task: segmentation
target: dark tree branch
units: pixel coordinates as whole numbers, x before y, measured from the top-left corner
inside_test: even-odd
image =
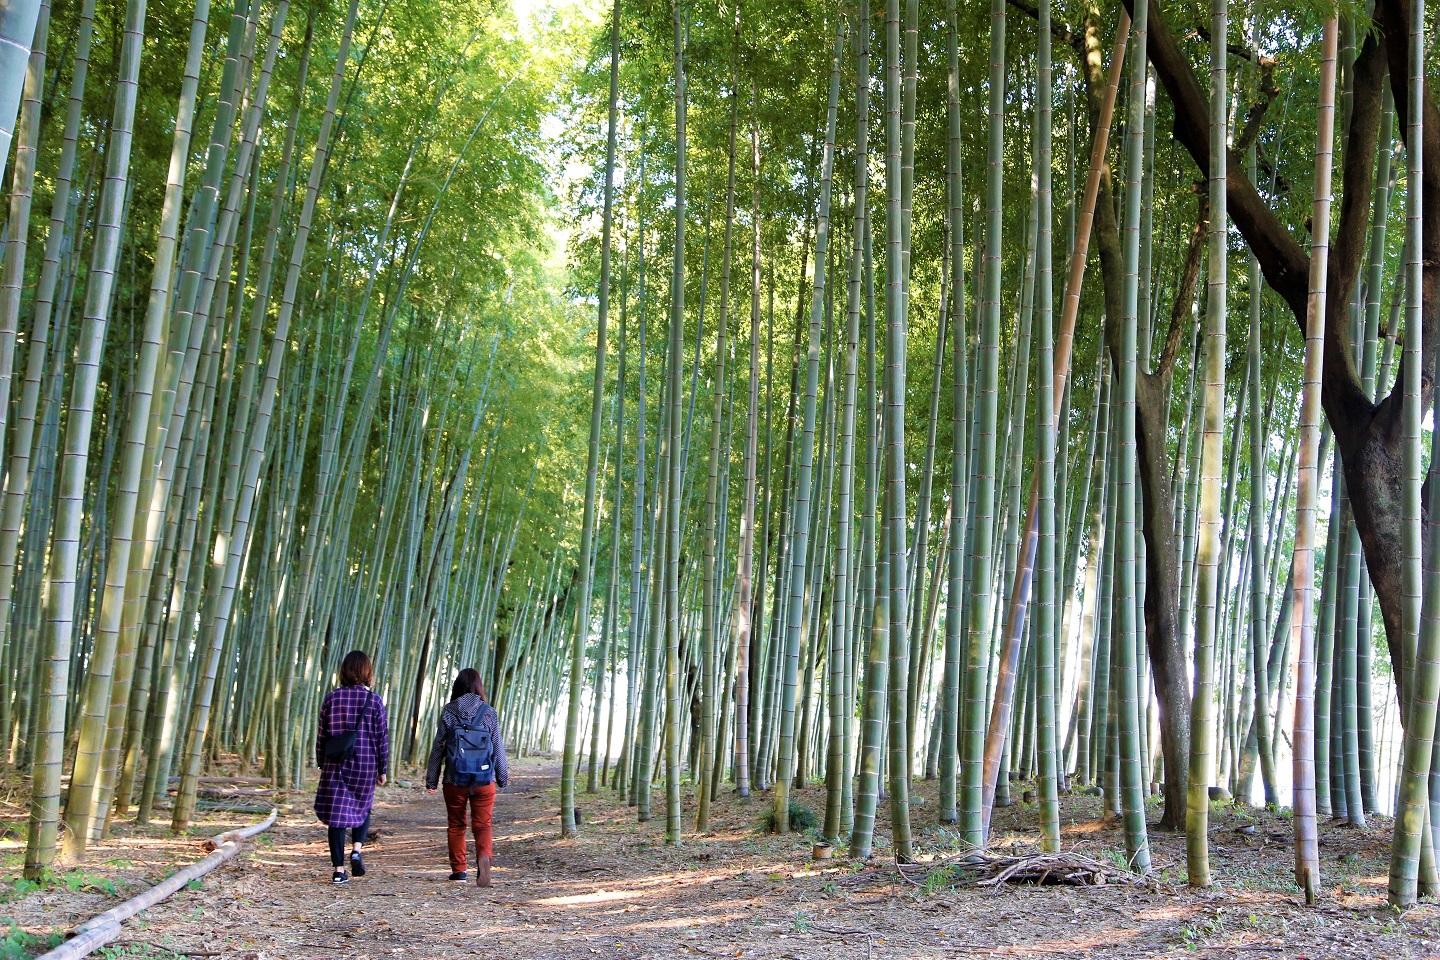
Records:
[[[1207,195],[1202,193],[1199,198],[1196,220],[1188,244],[1180,281],[1172,306],[1169,328],[1155,372],[1164,387],[1163,393],[1168,396],[1170,384],[1179,347],[1195,295],[1206,239],[1209,220],[1209,200]]]
[[[1073,49],[1083,57],[1085,49],[1085,41],[1083,36],[1071,30],[1062,23],[1052,18],[1051,25],[1051,34],[1057,40]],[[1039,11],[1037,6],[1025,0],[1006,0],[1009,4],[1038,22]]]
[[[1227,200],[1230,216],[1246,239],[1260,263],[1265,280],[1283,298],[1302,327],[1306,316],[1310,259],[1304,248],[1290,233],[1246,175],[1240,156],[1232,149],[1227,164]],[[1193,67],[1178,45],[1159,2],[1150,2],[1148,40],[1149,58],[1175,107],[1174,136],[1190,154],[1204,178],[1209,176],[1210,157],[1208,140],[1209,120],[1208,95],[1201,87]],[[1327,346],[1325,368],[1325,410],[1337,435],[1357,436],[1368,426],[1372,407],[1351,364],[1344,363],[1344,351]],[[1123,0],[1130,7],[1135,0]]]
[[[1381,110],[1381,93],[1385,72],[1385,43],[1383,34],[1376,30],[1368,35],[1353,64],[1352,101],[1348,129],[1344,131],[1343,176],[1337,225],[1330,253],[1327,282],[1326,335],[1326,370],[1334,363],[1343,365],[1343,379],[1358,384],[1360,380],[1351,340],[1350,323],[1350,300],[1366,251],[1373,186],[1373,173]]]
[[[1273,69],[1276,63],[1275,59],[1260,55],[1254,48],[1238,43],[1227,41],[1227,50],[1230,55],[1246,60],[1259,66],[1263,69]],[[1208,26],[1202,23],[1194,26],[1191,35],[1197,37],[1207,44],[1211,42],[1211,33]]]
[[[1261,65],[1259,77],[1260,96],[1248,106],[1241,129],[1236,137],[1233,149],[1235,154],[1242,155],[1255,143],[1261,130],[1263,120],[1269,108],[1280,91],[1273,78],[1275,66],[1274,60],[1268,60]]]
[[[1373,26],[1355,62],[1353,100],[1345,136],[1343,187],[1328,273],[1322,401],[1341,456],[1356,523],[1381,609],[1397,678],[1403,679],[1403,665],[1397,653],[1403,592],[1403,566],[1399,549],[1406,521],[1401,510],[1403,474],[1398,391],[1374,405],[1360,383],[1349,343],[1349,302],[1363,257],[1373,190],[1373,166],[1384,77],[1389,72],[1399,128],[1403,138],[1412,106],[1404,78],[1408,76],[1408,45],[1403,42],[1411,0],[1377,0]],[[1306,319],[1310,257],[1269,208],[1233,155],[1228,168],[1227,196],[1231,217],[1248,242],[1269,285],[1281,295],[1302,327]],[[1174,134],[1206,176],[1209,166],[1207,97],[1188,58],[1181,52],[1157,2],[1150,3],[1149,57],[1175,106]],[[1425,168],[1423,275],[1423,338],[1431,343],[1440,332],[1440,163]],[[1423,99],[1425,148],[1440,152],[1440,113],[1428,93]],[[1433,373],[1428,362],[1421,378],[1421,403],[1428,407],[1433,397]]]

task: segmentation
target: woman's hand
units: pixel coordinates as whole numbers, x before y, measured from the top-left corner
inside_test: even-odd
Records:
[[[428,795],[433,795],[437,792],[435,788],[427,788],[426,791]]]
[[[377,786],[385,786],[387,781],[387,777],[384,773],[380,773],[377,779]]]

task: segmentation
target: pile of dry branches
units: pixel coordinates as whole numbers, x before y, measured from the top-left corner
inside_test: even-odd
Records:
[[[940,861],[899,866],[902,878],[917,883],[933,883],[938,870],[946,871],[944,883],[950,886],[998,886],[1004,884],[1099,886],[1110,884],[1132,884],[1141,878],[1122,867],[1084,855],[1074,850],[1054,853],[975,850]]]

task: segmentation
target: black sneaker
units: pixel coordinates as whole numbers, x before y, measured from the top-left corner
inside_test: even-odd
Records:
[[[349,877],[343,868],[336,868],[332,876],[332,884],[337,886],[341,885],[345,885],[349,883]]]
[[[466,870],[452,873],[449,877],[449,881],[463,883],[467,881],[468,877]]]
[[[350,872],[356,877],[363,877],[366,872],[361,853],[357,851],[350,853]]]

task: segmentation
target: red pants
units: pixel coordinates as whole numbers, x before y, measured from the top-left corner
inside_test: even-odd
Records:
[[[466,815],[468,806],[470,817],[469,828],[473,831],[478,856],[493,859],[492,815],[496,793],[495,783],[463,787],[447,784],[443,785],[443,794],[446,806],[448,825],[447,833],[449,858],[452,872],[467,871],[467,858]]]

